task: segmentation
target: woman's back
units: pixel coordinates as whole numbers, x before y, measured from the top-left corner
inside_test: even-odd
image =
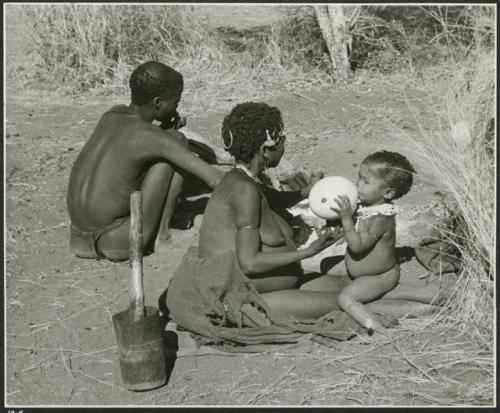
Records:
[[[205,210],[202,223],[200,230],[199,249],[199,253],[200,257],[206,257],[216,255],[219,253],[230,250],[235,251],[235,243],[236,227],[234,218],[232,204],[237,184],[229,172],[220,182],[211,195]]]

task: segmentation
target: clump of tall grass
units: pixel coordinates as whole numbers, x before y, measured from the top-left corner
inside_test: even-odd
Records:
[[[38,58],[37,66],[41,75],[60,83],[72,85],[76,90],[88,90],[122,78],[129,71],[130,67],[149,59],[156,59],[174,56],[180,58],[198,57],[203,58],[207,51],[213,50],[210,43],[216,42],[213,36],[207,36],[207,30],[195,19],[178,6],[106,5],[64,4],[66,5],[32,5],[26,7],[26,13],[31,23],[34,34],[32,48]]]
[[[271,39],[275,46],[272,51],[272,56],[279,60],[281,64],[288,65],[300,65],[306,70],[319,69],[327,72],[330,68],[330,63],[327,57],[327,48],[314,12],[314,8],[310,6],[296,6],[289,7],[283,11],[283,18],[272,28]]]
[[[420,126],[421,141],[414,142],[416,154],[428,169],[428,173],[440,190],[446,194],[447,205],[457,219],[453,228],[442,229],[444,239],[453,244],[459,250],[462,264],[453,293],[438,318],[443,321],[455,323],[463,331],[471,333],[492,351],[494,326],[493,319],[494,314],[495,242],[495,168],[493,130],[491,126],[495,121],[495,65],[494,52],[479,52],[462,64],[451,78],[448,95],[444,99],[437,129],[429,131]]]
[[[396,6],[362,6],[355,25],[350,29],[353,40],[353,50],[350,58],[353,69],[365,69],[378,72],[387,73],[408,69],[412,72],[416,69],[441,62],[451,58],[456,61],[464,58],[474,49],[481,47],[489,47],[493,46],[494,6],[460,5]]]

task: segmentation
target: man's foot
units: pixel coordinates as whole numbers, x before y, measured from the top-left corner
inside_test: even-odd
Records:
[[[164,231],[163,233],[158,235],[155,241],[154,246],[154,250],[155,252],[159,252],[166,249],[170,244],[172,240],[172,231]]]

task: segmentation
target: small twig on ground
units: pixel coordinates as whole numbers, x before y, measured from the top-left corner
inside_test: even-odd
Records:
[[[419,396],[425,399],[441,405],[448,405],[453,404],[452,402],[448,402],[443,400],[438,399],[429,395],[426,393],[414,391],[414,395],[417,396]]]
[[[75,389],[75,387],[74,384],[71,390],[70,395],[68,399],[66,404],[70,405],[72,401],[72,400],[76,394]]]
[[[87,290],[86,290],[83,288],[75,286],[71,286],[66,284],[67,287],[75,289],[80,292],[84,295],[88,297],[92,297],[95,296],[103,298],[105,300],[108,298],[102,294],[90,292]]]
[[[33,191],[38,190],[39,190],[40,187],[36,185],[24,183],[22,182],[10,182],[9,185],[17,185],[29,187],[28,188]]]
[[[397,344],[395,340],[393,340],[393,345],[398,351],[409,365],[415,368],[427,378],[431,381],[435,383],[435,380],[428,374],[419,367],[412,361],[407,357],[407,356]]]
[[[37,233],[49,231],[59,228],[64,228],[68,227],[68,223],[64,223],[64,222],[57,225],[50,227],[37,230],[31,232],[33,233]]]
[[[355,353],[343,357],[339,357],[334,359],[327,360],[323,362],[318,364],[318,366],[328,365],[334,362],[336,362],[340,360],[348,360],[356,357],[357,358],[367,354],[376,350],[392,342],[388,341],[380,344],[364,352],[360,353]],[[320,357],[314,356],[313,356],[316,360]]]
[[[9,181],[12,176],[18,169],[16,166],[13,166],[11,170],[8,174],[8,175],[5,180],[7,182]]]
[[[190,357],[212,356],[218,356],[229,357],[240,356],[240,354],[236,353],[217,353],[210,350],[203,351],[191,349],[187,349],[183,350],[177,351],[176,356],[177,358]]]
[[[62,351],[69,352],[77,353],[80,354],[72,358],[74,359],[89,356],[93,357],[93,355],[99,353],[111,350],[116,349],[116,345],[110,347],[90,352],[84,352],[77,350],[63,348]],[[52,348],[37,348],[33,347],[13,346],[8,346],[8,348],[12,348],[25,350],[48,351],[54,351],[54,353],[50,355],[47,359],[59,353],[60,349],[58,348],[50,349]],[[38,367],[46,361],[46,359],[44,359],[31,366],[25,368],[22,372],[30,370]],[[53,362],[49,363],[53,365]]]
[[[365,404],[360,400],[350,396],[345,396],[346,401],[347,400],[351,400],[356,402],[361,405]]]
[[[58,351],[55,351],[55,352],[51,354],[43,359],[36,362],[36,363],[21,370],[21,373],[34,369],[42,365],[42,364],[58,354]]]
[[[329,382],[332,378],[327,378],[329,379],[322,379],[317,381],[328,381],[327,383],[321,384],[317,384],[315,390],[314,388],[313,392],[325,391],[326,390],[330,393],[334,390],[340,387],[349,386],[351,386],[355,384],[358,384],[358,380],[356,379],[351,380],[346,382],[337,383],[333,383]],[[342,389],[343,391],[346,389]]]
[[[71,363],[71,358],[69,358],[69,363],[70,364],[66,363],[66,360],[64,356],[62,345],[60,347],[60,352],[63,363],[66,371],[70,372],[75,380],[76,378],[76,377],[72,368]]]
[[[256,395],[246,403],[244,403],[248,405],[254,403],[259,397],[264,396],[269,394],[274,387],[275,387],[293,371],[296,367],[295,363],[286,373],[281,376],[267,388],[265,392],[256,394]]]
[[[124,391],[128,391],[126,388],[119,386],[113,384],[96,378],[85,373],[78,371],[75,372],[77,373],[92,380],[101,384],[103,384],[116,389]]]
[[[292,92],[292,93],[297,96],[312,102],[317,103],[318,103],[318,101],[312,98],[295,91]]]
[[[201,393],[191,396],[185,399],[184,402],[185,402],[192,399],[199,398],[207,396],[213,395],[213,391],[208,391],[210,392]]]
[[[299,347],[303,345],[304,344],[298,343],[294,343],[286,346],[281,346],[278,348],[270,349],[262,352],[256,353],[250,353],[246,355],[245,354],[245,358],[249,358],[266,355],[272,353],[275,358],[278,355],[282,355],[278,352],[281,351]],[[286,356],[286,353],[281,354]],[[297,356],[294,353],[293,357]]]
[[[83,309],[72,314],[67,317],[62,319],[58,319],[58,321],[66,321],[75,317],[83,312],[93,309],[94,309],[97,307],[99,307],[99,304],[96,304],[96,305],[89,307]]]

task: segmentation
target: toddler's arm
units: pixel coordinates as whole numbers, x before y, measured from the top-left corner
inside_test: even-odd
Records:
[[[365,251],[375,245],[387,230],[388,224],[387,217],[383,216],[376,216],[370,220],[367,229],[360,231],[356,231],[354,221],[352,216],[353,212],[348,198],[344,196],[339,196],[336,200],[338,207],[337,211],[340,217],[346,241],[350,250],[355,253],[359,253]]]
[[[355,253],[360,253],[367,250],[377,243],[379,240],[387,230],[387,217],[381,216],[377,216],[369,220],[371,221],[366,229],[360,231],[356,231],[352,217],[348,219],[342,219],[341,222],[344,229],[345,237],[350,250]]]

